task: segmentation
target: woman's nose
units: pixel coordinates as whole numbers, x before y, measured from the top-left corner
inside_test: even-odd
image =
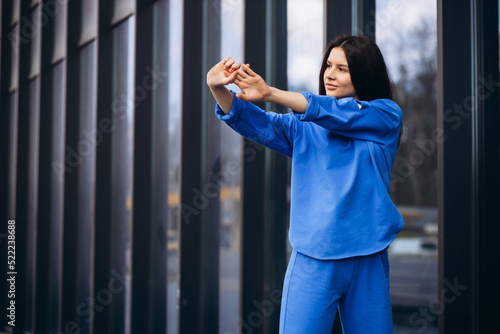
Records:
[[[332,68],[327,68],[325,73],[328,78],[333,78],[334,74],[334,72]]]

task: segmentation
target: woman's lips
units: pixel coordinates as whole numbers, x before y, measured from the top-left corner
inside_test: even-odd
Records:
[[[328,84],[327,82],[326,87],[328,90],[333,90],[339,87],[333,84]]]

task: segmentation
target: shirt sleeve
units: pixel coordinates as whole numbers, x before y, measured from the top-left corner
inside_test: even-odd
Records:
[[[402,113],[398,105],[394,102],[388,99],[381,99],[368,102],[362,101],[357,101],[352,98],[347,98],[337,99],[333,97],[313,94],[306,92],[301,92],[309,103],[305,113],[293,113],[301,121],[310,121],[334,133],[352,138],[371,141],[386,145],[390,141],[394,141],[394,137],[399,137],[399,130],[401,125]]]
[[[266,112],[252,103],[238,99],[235,92],[231,91],[233,95],[233,103],[229,114],[224,113],[217,103],[215,112],[217,117],[238,133],[244,137],[267,147],[289,157],[292,157],[292,148],[295,117],[289,113],[287,114],[280,114],[273,112]]]

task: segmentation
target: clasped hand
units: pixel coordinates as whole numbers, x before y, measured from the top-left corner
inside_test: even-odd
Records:
[[[256,73],[251,69],[249,64],[242,64],[229,57],[227,57],[212,68],[207,75],[207,84],[211,87],[224,86],[231,83],[235,83],[244,93],[237,93],[236,96],[238,99],[252,102],[265,101],[271,96],[272,92],[271,87],[268,86],[261,76]]]

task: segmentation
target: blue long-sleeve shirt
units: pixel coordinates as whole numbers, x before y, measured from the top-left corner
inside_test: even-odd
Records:
[[[264,111],[251,103],[239,100],[233,91],[233,103],[229,115],[225,114],[217,104],[216,115],[237,132],[247,138],[292,158],[291,199],[289,241],[298,252],[319,259],[336,259],[373,254],[386,248],[403,227],[403,220],[388,194],[391,172],[397,149],[402,117],[401,108],[394,102],[387,99],[379,99],[368,102],[345,98],[341,99],[301,92],[309,102],[305,114],[295,112],[284,114]]]

